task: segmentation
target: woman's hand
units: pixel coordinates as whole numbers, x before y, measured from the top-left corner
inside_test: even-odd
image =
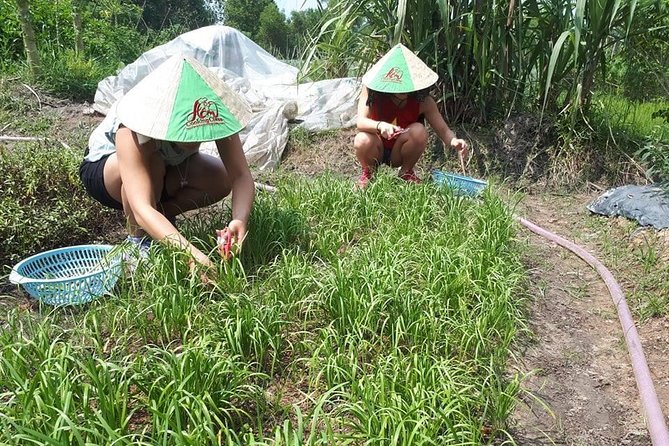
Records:
[[[246,224],[240,220],[236,219],[232,219],[228,225],[228,230],[232,233],[233,237],[233,242],[241,245],[245,238],[247,233]]]
[[[404,132],[404,129],[400,127],[383,121],[379,121],[376,128],[380,136],[385,139],[388,140],[394,139],[396,137],[400,134]]]
[[[452,137],[450,144],[459,154],[465,161],[468,157],[469,151],[469,147],[467,143],[464,139],[456,138],[458,137]]]
[[[192,258],[191,258],[188,263],[190,273],[193,275],[197,275],[202,283],[206,286],[210,286],[214,285],[217,281],[217,274],[212,264],[206,265],[203,263]]]
[[[231,221],[225,229],[216,231],[218,248],[220,254],[225,260],[229,260],[232,256],[237,254],[241,250],[241,246],[247,234],[246,224],[240,220],[235,219]]]

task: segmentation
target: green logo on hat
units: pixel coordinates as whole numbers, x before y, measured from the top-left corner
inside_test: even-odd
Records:
[[[251,110],[245,102],[209,69],[191,57],[176,54],[163,63],[145,77],[120,100],[117,110],[120,121],[127,127],[140,134],[159,140],[178,142],[198,142],[211,141],[227,137],[242,130],[250,118]]]

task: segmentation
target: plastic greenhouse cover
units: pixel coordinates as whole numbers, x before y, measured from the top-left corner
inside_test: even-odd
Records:
[[[663,189],[657,186],[649,185],[626,185],[608,190],[586,207],[594,213],[610,216],[622,216],[636,220],[643,226],[652,226],[657,229],[664,229],[669,227],[669,194]]]
[[[246,99],[253,111],[253,117],[247,126],[240,134],[245,154],[249,163],[261,169],[271,169],[278,165],[288,138],[288,120],[294,120],[307,130],[318,131],[354,126],[360,82],[359,78],[342,78],[312,82],[298,83],[298,69],[275,58],[239,31],[233,28],[221,25],[213,25],[188,32],[163,45],[154,48],[141,55],[137,60],[121,69],[116,76],[110,76],[99,82],[93,106],[96,111],[106,115],[113,104],[150,72],[170,57],[180,53],[189,55],[211,69],[234,90]],[[202,152],[217,155],[215,143],[203,143]]]

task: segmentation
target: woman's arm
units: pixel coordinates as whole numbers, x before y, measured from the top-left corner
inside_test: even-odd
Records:
[[[428,95],[423,102],[421,102],[420,110],[424,115],[430,125],[444,143],[445,144],[452,147],[459,152],[462,156],[466,158],[468,153],[468,145],[466,141],[457,137],[455,133],[449,127],[443,118],[437,107],[436,103],[432,97]]]
[[[125,127],[120,127],[116,136],[116,150],[122,184],[122,191],[124,206],[128,206],[126,213],[132,216],[140,227],[156,240],[161,240],[177,230],[156,210],[157,178],[152,178],[151,166],[154,161],[154,141],[140,145],[134,132]]]
[[[254,199],[255,193],[253,178],[244,154],[241,141],[238,134],[222,139],[216,141],[219,154],[229,176],[231,184],[232,202],[232,219],[229,225],[230,230],[234,233],[237,242],[242,241],[246,234],[249,217]]]
[[[162,187],[163,175],[158,175],[152,172],[152,164],[156,162],[155,144],[152,140],[144,145],[140,145],[135,134],[129,128],[121,127],[118,131],[116,137],[117,156],[122,184],[122,193],[124,202],[124,207],[127,206],[126,213],[132,216],[140,227],[155,240],[162,241],[186,250],[200,263],[210,267],[211,262],[206,255],[194,246],[184,237],[178,231],[156,208],[157,190]]]

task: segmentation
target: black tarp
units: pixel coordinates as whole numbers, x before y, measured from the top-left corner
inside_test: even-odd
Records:
[[[608,190],[587,206],[591,212],[609,216],[622,216],[638,221],[641,226],[652,226],[657,229],[664,229],[669,227],[669,193],[660,187],[653,185],[626,185]]]

